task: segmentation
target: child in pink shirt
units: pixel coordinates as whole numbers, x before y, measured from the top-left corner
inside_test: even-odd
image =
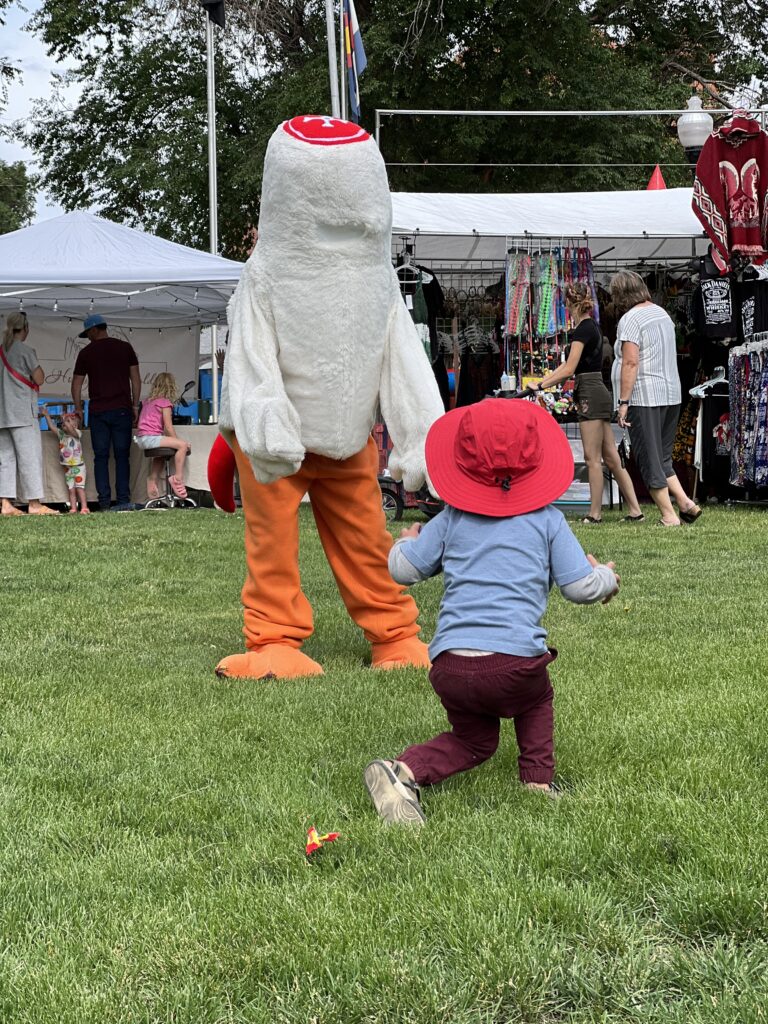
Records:
[[[173,374],[163,372],[155,377],[148,400],[143,403],[134,440],[139,447],[146,450],[160,447],[176,449],[174,474],[169,477],[170,486],[178,497],[187,498],[187,492],[183,480],[185,459],[192,449],[188,442],[177,437],[172,421],[172,411],[174,402],[178,395],[178,389]],[[147,481],[147,492],[149,500],[159,497],[159,481],[164,462],[163,458],[154,458]]]

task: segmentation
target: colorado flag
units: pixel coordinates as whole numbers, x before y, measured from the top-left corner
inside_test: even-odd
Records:
[[[348,80],[350,120],[359,124],[360,112],[360,103],[358,77],[365,70],[367,63],[353,0],[343,0],[344,43]]]

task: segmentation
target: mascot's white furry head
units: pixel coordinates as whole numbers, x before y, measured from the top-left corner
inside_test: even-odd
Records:
[[[362,260],[368,263],[386,261],[389,257],[391,241],[391,201],[385,166],[375,142],[365,130],[353,124],[318,115],[296,118],[281,125],[269,141],[264,165],[258,246],[276,246],[281,255],[288,251],[304,265],[329,258],[339,261]]]
[[[391,264],[391,201],[384,163],[374,140],[359,126],[322,115],[298,116],[278,126],[269,143],[265,160],[258,243],[245,268],[229,308],[230,340],[222,386],[221,428],[233,432],[260,482],[267,483],[297,472],[307,451],[342,461],[365,448],[379,404],[394,443],[389,470],[411,490],[417,490],[425,481],[424,442],[430,424],[444,412],[432,370],[400,293],[398,281]]]

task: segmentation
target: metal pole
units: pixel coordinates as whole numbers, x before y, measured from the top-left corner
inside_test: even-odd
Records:
[[[422,116],[471,116],[494,117],[582,117],[586,116],[605,117],[654,116],[680,116],[690,111],[686,110],[554,110],[471,110],[393,109],[378,108],[376,114],[391,116],[395,115]],[[712,115],[733,114],[733,110],[729,108],[716,108],[703,111]],[[761,107],[744,111],[749,114],[765,114]]]
[[[337,62],[335,32],[335,22],[333,8],[333,0],[325,0],[329,73],[331,100],[331,113],[334,118],[340,118],[339,87],[337,75]]]
[[[343,0],[339,0],[339,27],[340,53],[339,57],[340,79],[341,117],[343,120],[347,120],[346,53],[344,23],[344,9]]]
[[[217,184],[216,125],[214,41],[214,29],[212,21],[204,11],[206,23],[207,96],[208,142],[209,223],[210,237],[210,253],[218,256]],[[218,366],[216,358],[217,340],[217,326],[212,324],[211,329],[212,420],[215,424],[219,421]]]

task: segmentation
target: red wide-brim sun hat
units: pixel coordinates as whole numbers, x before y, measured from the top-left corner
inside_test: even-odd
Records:
[[[514,516],[537,510],[560,498],[574,480],[574,461],[569,442],[563,430],[551,415],[535,403],[520,399],[487,399],[477,404],[452,410],[433,423],[427,436],[425,450],[427,470],[434,489],[444,502],[462,511],[493,517]],[[477,456],[475,430],[481,435],[480,448],[495,450],[495,459],[483,461],[482,454]],[[503,447],[511,442],[510,457],[504,462]],[[465,443],[468,437],[473,453],[468,457]],[[515,451],[514,443],[519,436],[522,443]],[[481,460],[477,465],[470,464],[476,456]],[[500,483],[506,477],[506,487]],[[511,465],[512,469],[498,468]]]

